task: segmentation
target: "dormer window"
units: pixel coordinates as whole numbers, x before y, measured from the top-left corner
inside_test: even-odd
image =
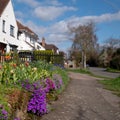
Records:
[[[6,33],[5,30],[5,20],[3,20],[2,26],[2,30],[5,34]]]
[[[10,25],[10,35],[14,37],[14,26]]]

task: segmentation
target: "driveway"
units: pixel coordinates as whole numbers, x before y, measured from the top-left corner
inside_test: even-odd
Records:
[[[52,104],[52,106],[53,110],[49,113],[43,116],[41,120],[120,120],[120,98],[114,95],[109,91],[105,90],[102,85],[98,83],[99,78],[92,77],[88,75],[76,73],[69,72],[69,76],[71,79],[70,83],[69,84],[65,90],[59,97],[59,99]]]
[[[102,68],[94,67],[89,67],[89,71],[95,75],[106,77],[111,78],[115,78],[119,76],[120,76],[120,73],[116,73],[108,72],[107,73],[106,68]]]

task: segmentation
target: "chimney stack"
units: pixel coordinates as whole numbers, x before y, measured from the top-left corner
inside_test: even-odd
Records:
[[[45,38],[43,36],[42,41],[42,46],[45,47]]]

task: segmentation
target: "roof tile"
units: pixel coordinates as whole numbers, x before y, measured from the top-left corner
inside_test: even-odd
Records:
[[[11,0],[0,0],[0,16],[1,16],[5,8],[9,2]]]
[[[25,26],[18,21],[17,20],[18,29],[20,30],[24,30],[31,34],[34,34],[32,35],[37,36],[31,29]]]

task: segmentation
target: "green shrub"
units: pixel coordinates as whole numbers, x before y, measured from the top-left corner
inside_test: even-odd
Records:
[[[110,66],[111,68],[120,70],[120,54],[119,56],[115,56],[110,62]]]
[[[49,50],[37,50],[33,52],[34,58],[36,61],[39,60],[48,62],[52,62],[53,60],[52,56],[50,56],[54,54],[53,51]]]

